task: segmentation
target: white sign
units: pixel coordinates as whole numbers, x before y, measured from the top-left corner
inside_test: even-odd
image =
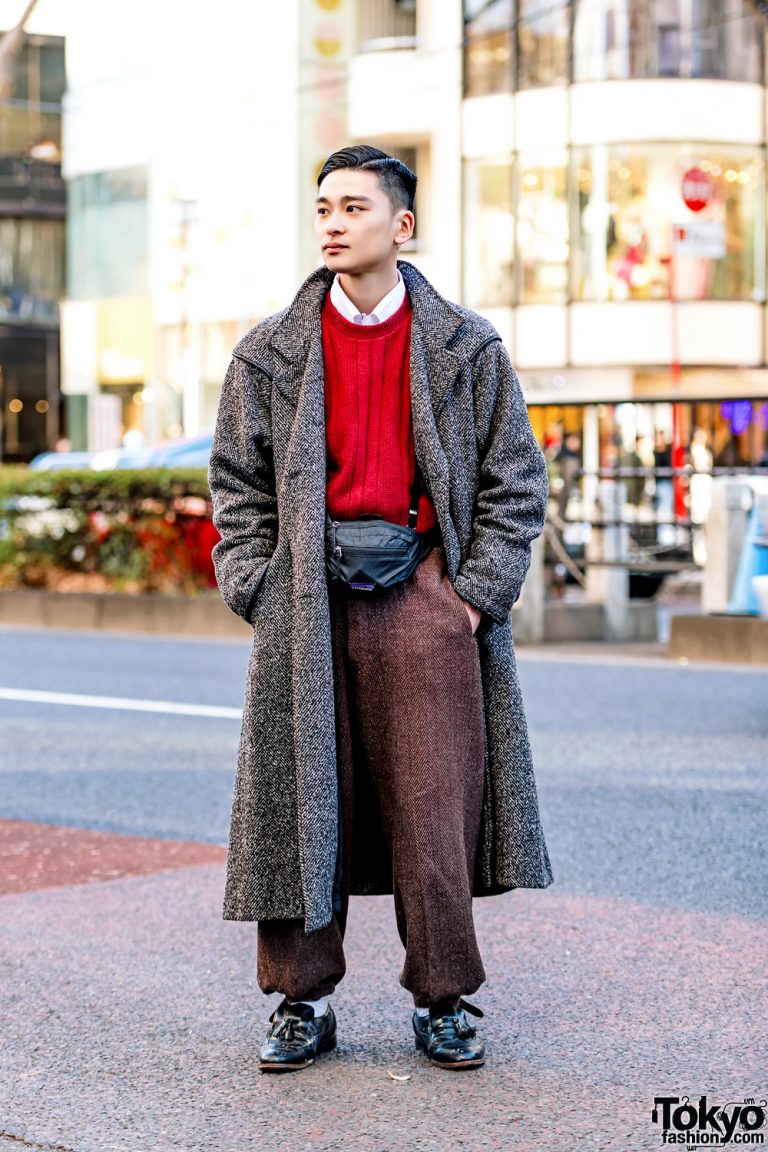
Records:
[[[673,229],[674,252],[678,256],[709,259],[722,259],[726,254],[724,225],[721,221],[693,220],[682,224],[674,224]]]

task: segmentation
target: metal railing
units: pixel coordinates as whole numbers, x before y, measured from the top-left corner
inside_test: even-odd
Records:
[[[0,157],[0,204],[4,205],[3,214],[24,213],[38,208],[63,217],[66,206],[66,186],[62,177],[60,165],[17,156]]]
[[[559,500],[557,489],[553,493],[548,511],[545,537],[550,563],[562,565],[572,580],[584,587],[589,568],[622,568],[634,574],[660,577],[701,568],[694,542],[704,531],[707,510],[688,506],[684,515],[676,514],[673,485],[699,478],[705,481],[713,475],[768,474],[768,468],[717,468],[707,472],[700,472],[687,465],[680,468],[618,467],[575,472],[567,501]],[[635,499],[626,500],[627,487],[633,484]],[[647,492],[649,479],[653,481],[655,492]]]

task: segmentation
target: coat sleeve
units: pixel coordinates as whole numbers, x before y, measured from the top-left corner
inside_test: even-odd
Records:
[[[276,546],[278,517],[271,434],[271,414],[269,398],[269,381],[253,368],[234,356],[227,371],[220,399],[208,473],[213,509],[213,522],[221,537],[213,549],[213,558],[218,586],[224,600],[233,612],[250,622],[252,608],[269,560]]]
[[[519,596],[530,562],[530,544],[543,530],[546,509],[548,486],[545,460],[534,436],[518,379],[501,339],[490,342],[479,354],[473,363],[473,386],[480,455],[478,487],[475,503],[470,551],[458,570],[454,586],[460,595],[498,623],[503,623]]]

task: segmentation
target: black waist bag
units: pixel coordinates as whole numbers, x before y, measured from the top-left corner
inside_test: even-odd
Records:
[[[379,518],[363,518],[346,522],[332,521],[327,517],[326,540],[326,565],[332,580],[342,582],[351,589],[371,592],[400,584],[410,577],[420,562],[437,542],[438,532],[417,533],[414,527],[395,524]]]

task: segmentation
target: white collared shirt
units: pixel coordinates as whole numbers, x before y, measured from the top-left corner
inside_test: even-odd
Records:
[[[400,307],[404,299],[406,291],[402,276],[398,268],[398,282],[383,298],[369,314],[361,314],[357,308],[344,291],[339,282],[339,273],[335,276],[330,289],[331,301],[344,318],[353,323],[361,325],[371,325],[381,323],[390,318]]]

